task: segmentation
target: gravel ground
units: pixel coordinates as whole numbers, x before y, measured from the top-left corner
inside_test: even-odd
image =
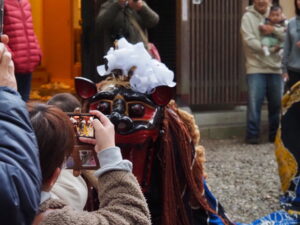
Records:
[[[277,168],[277,164],[275,160],[274,151],[274,145],[269,143],[265,143],[258,145],[250,145],[244,144],[242,140],[229,139],[231,140],[202,140],[201,144],[205,147],[206,153],[206,171],[208,175],[207,181],[213,193],[221,203],[229,216],[233,221],[247,223],[259,218],[279,209],[279,202],[280,186]]]

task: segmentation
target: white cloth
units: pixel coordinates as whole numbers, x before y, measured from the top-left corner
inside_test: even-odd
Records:
[[[47,200],[51,198],[51,196],[50,192],[48,192],[42,191],[41,194],[40,204],[41,204]]]
[[[156,87],[161,86],[166,86],[173,87],[177,84],[173,82],[174,76],[173,71],[169,70],[166,65],[152,58],[148,52],[145,48],[142,42],[135,44],[130,44],[124,37],[118,40],[117,49],[111,48],[110,49],[105,57],[103,57],[107,59],[107,65],[101,65],[96,68],[100,76],[105,76],[110,74],[113,70],[118,69],[122,70],[124,76],[128,76],[129,71],[134,68],[132,76],[130,80],[130,84],[132,89],[137,92],[150,94]]]
[[[86,203],[88,195],[88,189],[86,184],[83,178],[80,176],[77,177],[73,176],[73,170],[63,169],[57,181],[51,190],[51,196],[56,196],[57,198],[62,200],[69,205],[78,210],[83,210],[84,207]]]

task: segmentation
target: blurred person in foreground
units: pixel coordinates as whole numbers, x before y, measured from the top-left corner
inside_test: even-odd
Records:
[[[41,58],[42,54],[37,38],[34,31],[32,18],[31,5],[29,0],[4,0],[4,16],[3,20],[4,22],[3,29],[4,33],[8,35],[10,40],[8,44],[8,49],[12,54],[12,58],[14,62],[15,68],[15,74],[18,86],[18,91],[21,95],[24,101],[28,101],[30,93],[31,87],[32,73],[41,62]]]
[[[119,148],[115,146],[114,131],[114,127],[107,117],[97,111],[89,112],[95,116],[93,123],[96,139],[82,138],[80,140],[85,143],[94,144],[98,156],[100,167],[94,174],[98,178],[99,192],[99,199],[100,203],[99,210],[92,212],[79,211],[69,206],[63,201],[52,197],[50,192],[53,187],[63,168],[64,162],[73,150],[75,142],[73,126],[68,116],[62,111],[56,107],[43,104],[29,105],[29,112],[33,127],[37,136],[40,154],[40,160],[43,178],[41,200],[39,213],[35,219],[34,224],[60,225],[93,224],[139,224],[146,225],[150,224],[150,216],[148,207],[139,185],[136,179],[132,173],[132,163],[123,159]]]
[[[8,40],[7,36],[1,36],[0,47],[0,137],[0,178],[1,182],[0,189],[0,223],[12,225],[30,225],[35,217],[40,201],[41,175],[38,156],[38,149],[35,136],[33,131],[25,105],[17,91],[17,87],[14,72],[14,66],[11,59],[11,55],[2,43],[7,44]]]
[[[248,91],[247,124],[245,142],[249,144],[258,144],[260,141],[260,132],[261,110],[265,96],[268,101],[269,137],[269,141],[274,142],[276,133],[279,123],[281,99],[283,90],[283,80],[281,74],[281,58],[277,52],[278,51],[271,51],[269,56],[264,55],[263,46],[261,42],[262,36],[269,35],[271,34],[282,40],[284,39],[284,35],[285,29],[282,27],[278,27],[266,24],[261,25],[269,15],[270,5],[270,0],[254,0],[252,5],[247,8],[245,13],[242,18],[241,27],[241,32],[244,45],[246,60],[246,67]]]

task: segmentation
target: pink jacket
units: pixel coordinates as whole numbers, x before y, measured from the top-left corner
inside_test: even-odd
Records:
[[[8,47],[10,48],[15,66],[15,73],[29,73],[33,72],[36,67],[40,64],[41,58],[41,50],[34,32],[33,27],[31,11],[31,6],[28,0],[4,0],[4,28],[3,33],[9,35],[9,42]]]

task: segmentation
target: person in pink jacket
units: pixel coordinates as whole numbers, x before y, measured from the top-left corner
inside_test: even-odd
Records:
[[[12,54],[13,59],[15,66],[15,72],[18,88],[18,90],[21,95],[23,100],[28,101],[31,87],[31,81],[32,73],[36,67],[40,64],[41,60],[41,50],[36,36],[34,32],[31,11],[31,6],[29,0],[4,0],[4,25],[3,32],[9,36],[9,40],[8,47]]]

